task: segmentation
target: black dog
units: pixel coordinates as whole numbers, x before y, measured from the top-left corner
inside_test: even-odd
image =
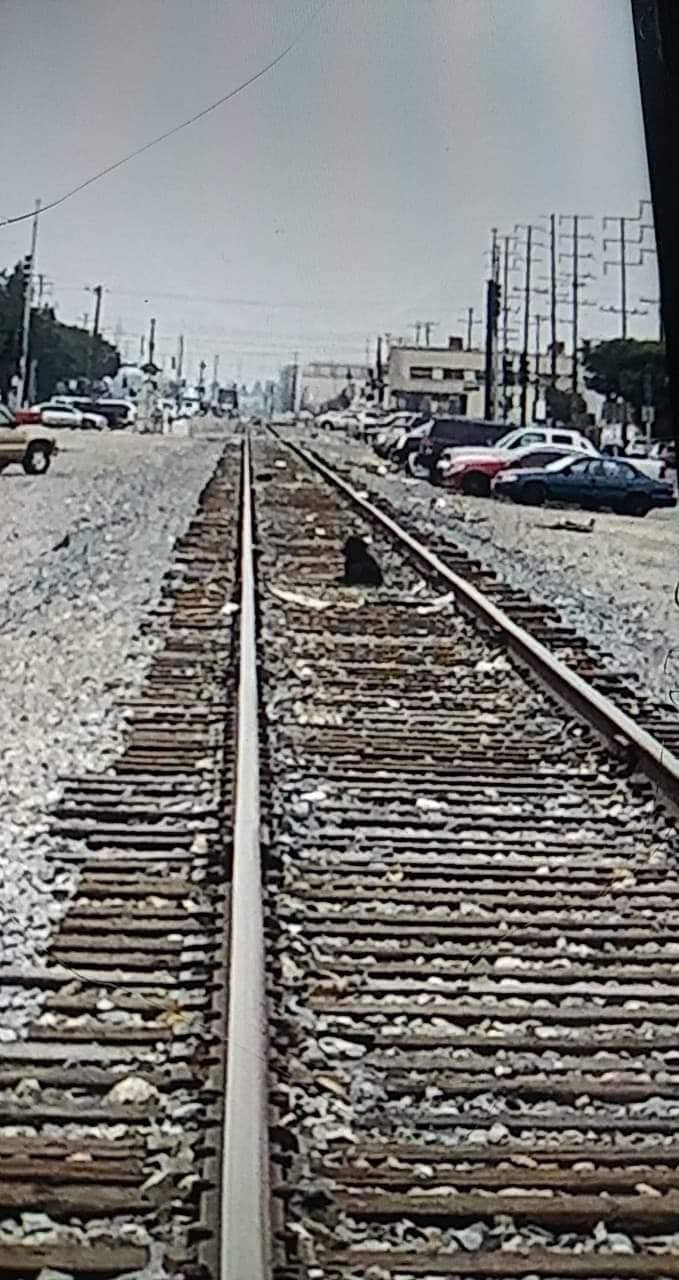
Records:
[[[343,583],[348,586],[381,586],[383,581],[381,569],[370,553],[363,538],[356,535],[352,535],[347,538],[344,547],[344,555],[345,565]]]

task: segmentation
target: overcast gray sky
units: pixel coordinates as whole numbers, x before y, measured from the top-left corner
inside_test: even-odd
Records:
[[[220,353],[222,372],[247,379],[272,374],[297,348],[303,357],[357,359],[378,330],[405,333],[414,319],[437,320],[436,337],[463,330],[458,318],[469,305],[481,309],[484,259],[491,224],[503,232],[551,211],[590,213],[598,237],[602,214],[634,214],[648,187],[628,0],[330,0],[290,55],[265,78],[213,114],[44,216],[40,228],[39,267],[48,276],[62,317],[71,321],[93,307],[83,285],[105,284],[104,324],[111,333],[120,323],[131,355],[151,315],[157,316],[160,353],[171,353],[183,328],[192,360]],[[3,174],[0,215],[10,216],[50,199],[215,99],[278,53],[317,8],[313,0],[0,0],[0,170]],[[29,224],[0,229],[0,265],[10,264],[28,249]],[[583,332],[613,334],[617,320],[592,308],[583,317]],[[655,292],[653,267],[629,273],[631,298]],[[613,274],[592,284],[591,297],[615,302]],[[654,318],[635,320],[636,332],[654,331]]]

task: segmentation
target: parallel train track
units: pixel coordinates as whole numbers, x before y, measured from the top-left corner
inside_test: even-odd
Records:
[[[537,620],[527,610],[507,626],[492,609],[482,626],[447,565],[411,543],[297,451],[263,433],[252,442],[257,639],[249,515],[238,535],[238,456],[229,450],[178,555],[158,625],[164,638],[130,721],[126,752],[108,775],[68,780],[54,829],[86,845],[79,887],[33,986],[50,992],[28,1038],[2,1063],[0,1276],[35,1276],[47,1264],[79,1278],[141,1270],[168,1276],[290,1280],[448,1276],[679,1276],[679,1076],[675,1016],[679,990],[678,893],[673,820],[656,789],[676,798],[679,775],[670,720],[649,707],[641,733],[625,721],[626,689],[615,710],[577,681],[607,679],[569,633],[562,656],[583,664],[564,676],[517,631]],[[382,591],[355,593],[338,586],[340,543],[354,529],[371,530],[386,579]],[[28,1212],[49,1214],[47,1226],[7,1245],[2,1226]],[[258,734],[262,814],[263,937],[255,907],[260,874],[255,826]],[[224,1180],[221,1127],[223,1090],[227,1092]],[[256,643],[260,683],[259,714],[254,689]],[[248,449],[243,493],[250,494]]]
[[[0,1276],[31,1277],[48,1267],[76,1277],[117,1276],[151,1266],[194,1277],[216,1274],[219,1246],[217,1233],[227,960],[236,652],[232,640],[232,598],[236,595],[240,452],[228,449],[185,535],[178,540],[160,604],[149,624],[159,643],[139,698],[126,706],[127,747],[112,770],[64,779],[63,797],[53,816],[52,833],[65,842],[56,860],[74,860],[79,866],[79,884],[39,971],[1,972],[0,981],[39,997],[43,1006],[24,1040],[1,1046],[0,1065]]]

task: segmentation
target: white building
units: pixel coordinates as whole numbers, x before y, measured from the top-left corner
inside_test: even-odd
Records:
[[[313,362],[301,367],[298,371],[295,409],[304,408],[315,410],[344,394],[352,401],[363,395],[369,385],[371,371],[366,364]]]
[[[450,337],[448,347],[427,347],[402,344],[392,345],[389,351],[387,365],[387,404],[389,408],[429,412],[480,419],[485,417],[485,353],[479,349],[465,350],[461,338]],[[500,354],[496,374],[496,418],[519,424],[520,418],[519,355],[511,352],[507,358],[508,385],[503,387],[503,362]],[[535,353],[528,357],[527,421],[542,420],[545,416],[545,392],[550,383],[550,355],[542,353],[537,371]],[[572,358],[559,351],[557,358],[557,388],[568,393],[572,385]],[[580,391],[589,399],[583,387]]]

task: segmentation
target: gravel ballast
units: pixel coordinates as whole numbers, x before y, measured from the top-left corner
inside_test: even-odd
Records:
[[[13,468],[0,474],[3,522],[3,559],[0,574],[0,737],[2,757],[0,772],[0,964],[14,968],[36,963],[76,881],[72,865],[57,867],[45,857],[46,850],[78,849],[47,836],[47,813],[59,796],[59,777],[107,768],[120,750],[123,719],[120,704],[140,687],[155,641],[138,628],[160,595],[161,580],[170,563],[174,540],[186,527],[224,446],[220,442],[118,433],[94,436],[59,432],[60,451],[46,477],[27,477]],[[6,1038],[14,1038],[27,1013],[26,1002],[7,989],[0,997]],[[5,1019],[11,1002],[16,1016]]]
[[[332,433],[299,428],[285,436],[313,449],[330,463],[350,464],[352,482],[360,489],[384,497],[420,521],[422,532],[437,531],[495,570],[508,585],[526,590],[536,602],[554,605],[579,634],[602,647],[611,657],[613,666],[639,673],[641,687],[652,696],[671,701],[679,709],[679,609],[674,598],[679,576],[679,510],[651,512],[643,521],[599,512],[593,517],[594,527],[589,533],[550,528],[565,516],[583,526],[592,518],[586,513],[527,507],[449,492],[391,469],[367,446]]]

